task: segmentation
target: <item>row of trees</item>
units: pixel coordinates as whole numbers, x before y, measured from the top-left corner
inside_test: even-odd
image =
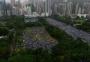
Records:
[[[18,16],[19,17],[13,16],[15,17],[9,17],[7,20],[7,21],[0,22],[3,24],[1,25],[0,26],[0,36],[6,36],[0,39],[0,58],[1,56],[0,60],[2,60],[0,62],[2,61],[3,62],[3,60],[7,60],[4,62],[7,62],[8,58],[13,55],[13,54],[16,50],[17,47],[18,49],[17,45],[21,45],[21,42],[24,40],[21,38],[24,27],[24,19],[21,15],[20,17]]]
[[[90,19],[83,17],[79,17],[77,16],[76,18],[72,18],[68,16],[60,16],[56,15],[51,18],[53,18],[57,20],[65,23],[73,26],[77,28],[78,29],[84,30],[85,31],[89,33],[90,31],[90,26],[89,28],[90,24]]]

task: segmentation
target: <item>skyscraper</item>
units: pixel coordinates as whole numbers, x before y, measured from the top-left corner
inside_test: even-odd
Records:
[[[14,6],[15,4],[15,0],[11,0],[11,5]]]
[[[3,5],[3,2],[0,0],[0,16],[2,16],[2,15],[3,7],[2,9]]]

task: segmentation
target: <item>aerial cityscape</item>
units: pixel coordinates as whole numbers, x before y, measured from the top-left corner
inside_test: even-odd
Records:
[[[90,0],[0,0],[0,62],[90,62]]]
[[[89,12],[90,8],[90,1],[88,0],[74,0],[76,1],[72,0],[1,0],[0,3],[1,3],[0,6],[1,6],[0,9],[0,16],[5,15],[3,13],[5,10],[6,9],[7,16],[8,15],[13,15],[11,14],[15,15],[19,15],[34,16],[49,16],[53,14],[57,14],[61,16],[65,16],[65,15],[74,17],[72,16],[84,16],[85,17],[90,14],[90,10]],[[5,5],[7,6],[4,6]],[[5,8],[6,7],[8,8]]]

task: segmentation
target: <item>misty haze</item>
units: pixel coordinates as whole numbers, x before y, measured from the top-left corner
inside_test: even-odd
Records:
[[[90,0],[0,0],[0,62],[90,62]]]

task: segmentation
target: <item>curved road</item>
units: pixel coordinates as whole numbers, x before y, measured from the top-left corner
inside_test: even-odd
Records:
[[[90,44],[90,34],[88,34],[88,33],[81,30],[79,30],[69,25],[64,24],[66,23],[60,22],[59,21],[49,18],[47,18],[47,22],[52,25],[58,27],[60,29],[64,30],[67,34],[71,36],[75,39],[80,38],[85,42],[88,42],[86,43]]]

